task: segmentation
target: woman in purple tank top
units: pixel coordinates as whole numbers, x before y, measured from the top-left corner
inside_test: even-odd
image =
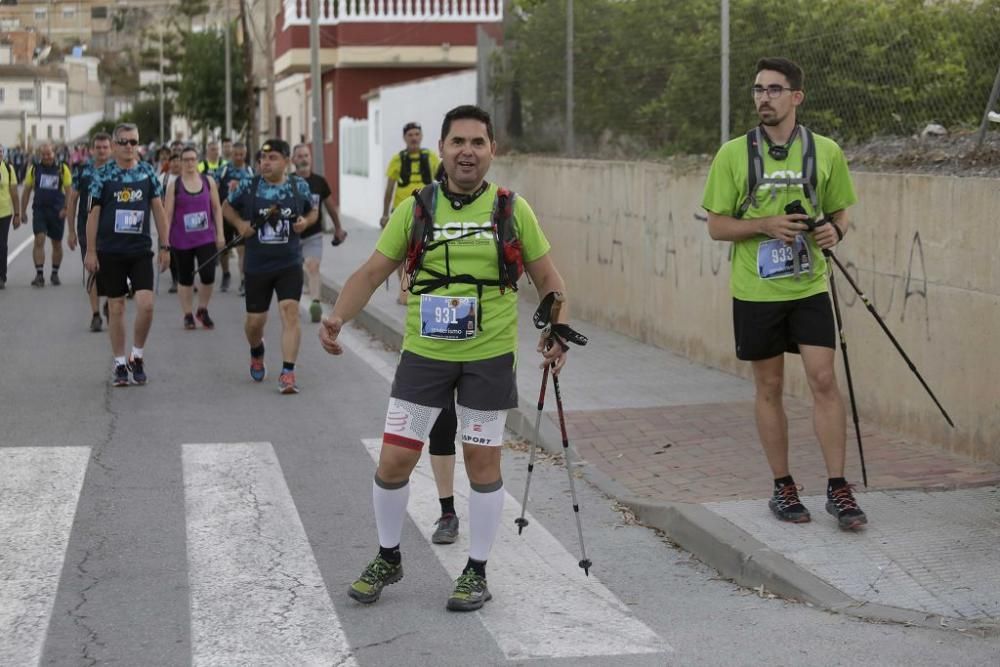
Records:
[[[223,220],[217,186],[212,177],[198,173],[198,152],[193,148],[184,148],[181,154],[182,172],[166,189],[165,207],[170,226],[169,242],[178,267],[178,293],[184,316],[184,329],[196,329],[195,318],[207,329],[214,329],[214,323],[210,317],[207,308],[212,295],[215,276],[215,262],[205,263],[216,251],[224,246]],[[201,285],[198,295],[198,310],[192,314],[195,265],[196,259]]]

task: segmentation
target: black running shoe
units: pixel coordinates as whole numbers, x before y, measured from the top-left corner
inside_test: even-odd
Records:
[[[214,322],[211,318],[206,308],[199,308],[196,313],[196,318],[202,325],[206,329],[214,329]]]
[[[858,505],[852,493],[853,485],[847,485],[828,491],[825,511],[837,518],[839,527],[845,530],[852,530],[860,528],[867,524],[867,517]]]
[[[128,368],[126,364],[116,364],[113,372],[112,381],[113,386],[118,387],[125,387],[129,386]]]
[[[795,523],[802,523],[809,522],[811,518],[809,511],[801,502],[798,493],[801,488],[793,483],[776,487],[768,505],[774,515],[780,520]]]
[[[225,272],[222,277],[220,288],[220,292],[228,292],[230,286],[231,280],[231,274]]]
[[[52,285],[57,286],[61,285],[61,281],[57,272],[53,271],[50,275],[50,281]]]
[[[45,283],[45,280],[42,274],[39,273],[31,283],[31,286],[36,287],[44,287]]]
[[[102,319],[99,313],[94,313],[90,325],[90,331],[95,332],[100,332],[102,329]]]
[[[369,604],[376,602],[379,598],[383,588],[388,585],[398,582],[403,576],[403,571],[401,563],[390,563],[379,554],[370,562],[358,580],[351,585],[348,592],[350,597],[362,603]]]
[[[143,357],[133,357],[129,359],[128,366],[132,373],[135,384],[140,385],[144,385],[147,381],[147,377],[144,370]]]
[[[184,328],[188,330],[192,330],[196,329],[196,325],[194,317],[191,313],[184,314],[183,323]]]
[[[447,609],[453,611],[472,611],[480,609],[492,596],[488,589],[486,579],[478,574],[470,567],[458,577],[454,590],[447,602]]]

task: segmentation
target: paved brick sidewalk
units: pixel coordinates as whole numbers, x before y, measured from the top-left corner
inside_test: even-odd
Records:
[[[770,472],[759,443],[753,416],[753,402],[735,402],[628,409],[577,411],[566,414],[569,438],[582,457],[640,497],[652,501],[693,502],[697,503],[741,499],[767,498],[770,494]],[[1000,466],[973,461],[912,442],[861,422],[870,489],[949,489],[1000,483]],[[797,482],[809,492],[820,493],[825,490],[826,472],[811,423],[811,408],[806,402],[785,398],[789,422],[791,468]],[[848,427],[848,479],[862,488],[853,424]]]

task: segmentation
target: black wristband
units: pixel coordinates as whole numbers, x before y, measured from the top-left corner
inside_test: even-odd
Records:
[[[160,245],[159,248],[160,251],[170,251],[171,249],[172,248],[168,245]]]

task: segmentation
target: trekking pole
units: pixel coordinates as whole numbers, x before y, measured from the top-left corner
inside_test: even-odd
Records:
[[[831,265],[828,269],[829,280],[836,322],[848,388],[853,421],[855,429],[864,486],[868,488],[867,474],[862,442],[862,437],[859,424],[859,419],[848,356],[846,339],[844,334],[843,323],[833,269]],[[831,257],[833,253],[828,249],[823,249],[824,256]]]
[[[521,505],[521,514],[515,521],[520,535],[529,522],[525,517],[531,478],[533,471],[539,438],[540,424],[544,407],[545,396],[550,368],[550,364],[545,364],[543,370],[543,376],[537,405],[537,409],[532,438],[529,451],[528,473],[526,479],[526,484]],[[546,330],[542,333],[544,349],[548,349],[554,343],[549,324],[562,307],[562,299],[554,296],[547,303],[543,301],[533,317],[537,329],[540,325]]]
[[[586,554],[578,501],[575,489],[573,472],[571,466],[570,452],[559,383],[558,375],[553,373],[552,382],[556,398],[558,418],[560,426],[565,465],[567,470],[574,514],[581,552],[581,559],[577,564],[585,571],[585,575],[589,576],[589,569],[592,565]]]
[[[881,317],[863,292],[834,253],[827,251],[823,253],[833,261],[861,300],[900,354],[908,366],[940,411],[950,426],[954,428],[954,423],[948,414],[902,347],[893,335]]]
[[[569,349],[566,341],[582,346],[587,344],[587,338],[563,323],[554,323],[565,299],[560,293],[552,292],[543,299],[533,318],[536,327],[545,327],[547,334],[546,345],[558,344],[564,351]],[[587,558],[577,495],[575,489],[575,482],[571,465],[571,459],[561,393],[554,361],[551,365],[552,371],[552,383],[555,394],[565,463],[567,471],[575,520],[581,551],[581,558],[578,564],[588,577],[592,561]]]
[[[540,391],[537,405],[537,409],[533,432],[533,436],[530,444],[528,470],[524,492],[521,507],[521,516],[515,519],[515,523],[518,527],[519,536],[523,530],[529,523],[525,516],[528,499],[530,484],[534,466],[539,436],[540,422],[543,414],[544,402],[549,372],[549,366],[547,363],[544,368]]]

